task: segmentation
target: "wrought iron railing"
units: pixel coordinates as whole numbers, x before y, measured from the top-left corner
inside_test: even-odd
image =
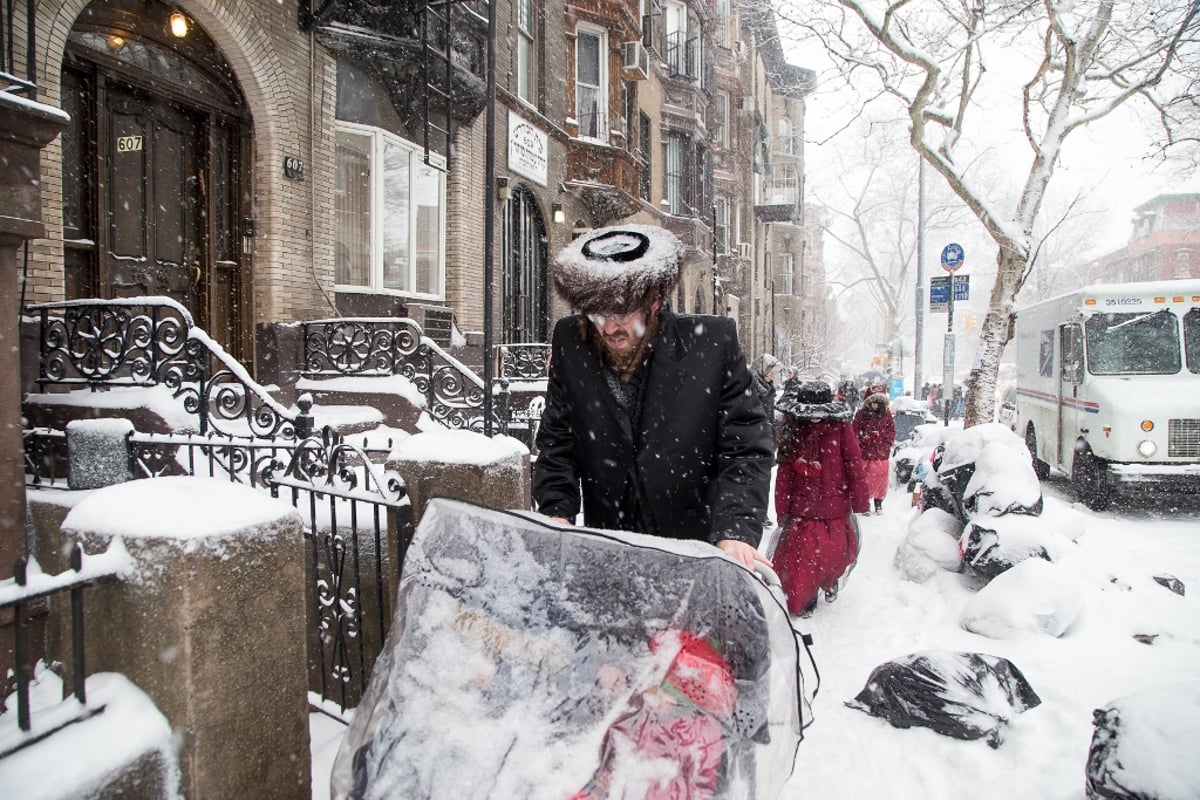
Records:
[[[133,475],[137,479],[173,475],[211,476],[256,487],[292,503],[302,515],[308,547],[310,702],[332,714],[355,706],[366,686],[390,621],[390,599],[411,533],[411,511],[402,477],[381,465],[392,448],[392,441],[354,444],[327,427],[318,433],[298,440],[247,440],[228,437],[130,432],[126,442]],[[36,486],[70,488],[61,478],[68,457],[66,432],[35,428],[25,432],[26,468]],[[312,402],[303,397],[297,402],[302,414],[296,428],[303,430]]]
[[[538,380],[547,378],[550,358],[550,345],[541,343],[511,343],[498,346],[498,377],[514,381]]]
[[[452,429],[483,430],[484,382],[471,370],[423,334],[419,325],[407,318],[341,318],[303,322],[303,374],[310,378],[345,376],[373,377],[399,375],[411,381],[426,400],[426,410],[433,419]]]
[[[50,575],[30,570],[30,561],[25,558],[18,559],[14,568],[14,577],[0,581],[0,609],[12,609],[13,625],[18,728],[25,733],[32,730],[30,686],[35,673],[29,638],[28,611],[34,604],[48,600],[56,595],[69,594],[71,607],[71,628],[73,693],[78,705],[68,714],[56,717],[57,721],[52,729],[38,731],[37,736],[23,739],[9,750],[0,753],[2,758],[65,727],[102,711],[104,707],[88,708],[86,693],[86,662],[84,648],[84,589],[97,583],[116,579],[124,566],[113,559],[99,565],[88,564],[85,571],[85,555],[77,542],[69,553],[72,572]]]
[[[215,432],[229,437],[294,438],[295,413],[281,406],[241,365],[194,323],[188,310],[173,300],[162,297],[140,297],[111,300],[93,299],[48,303],[28,307],[40,316],[40,352],[39,385],[150,387],[160,385],[168,387],[188,412],[197,415],[200,434]]]

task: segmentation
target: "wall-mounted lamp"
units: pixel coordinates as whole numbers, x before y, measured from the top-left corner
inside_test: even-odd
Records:
[[[565,222],[565,215],[563,207],[561,203],[552,203],[552,219],[555,224],[561,224]]]
[[[500,201],[508,201],[511,197],[511,189],[509,185],[509,180],[507,176],[497,176],[495,179],[497,191],[497,196]]]
[[[169,25],[171,33],[177,38],[183,39],[188,35],[190,28],[190,24],[186,16],[180,12],[173,12],[169,18]]]

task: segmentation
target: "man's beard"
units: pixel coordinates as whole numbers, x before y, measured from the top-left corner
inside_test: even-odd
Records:
[[[626,381],[630,379],[635,371],[640,360],[644,357],[649,340],[656,334],[658,325],[658,315],[656,311],[650,313],[645,325],[629,338],[630,346],[621,351],[616,351],[609,346],[602,335],[599,337],[601,346],[608,365]]]

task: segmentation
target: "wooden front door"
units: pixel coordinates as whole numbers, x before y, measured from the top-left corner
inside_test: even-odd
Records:
[[[188,308],[197,324],[207,328],[207,305],[203,300],[205,266],[209,260],[201,229],[206,204],[204,175],[197,148],[205,140],[201,118],[184,108],[131,89],[109,87],[102,136],[102,206],[107,206],[101,233],[101,280],[107,295],[115,298],[154,295],[170,297]]]

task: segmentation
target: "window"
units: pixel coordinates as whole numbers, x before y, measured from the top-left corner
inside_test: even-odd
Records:
[[[1168,308],[1153,312],[1094,314],[1085,320],[1087,367],[1090,374],[1175,374],[1181,370],[1179,320]]]
[[[717,44],[725,47],[729,47],[731,43],[730,30],[730,4],[729,0],[716,0],[715,6],[716,8],[715,19],[716,29],[715,36]]]
[[[442,297],[444,282],[443,224],[444,216],[444,173],[423,163],[419,148],[387,132],[366,126],[340,123],[336,135],[335,172],[335,228],[336,242],[335,277],[339,290],[387,291],[438,299]]]
[[[695,42],[688,38],[688,26],[687,7],[682,3],[669,0],[663,4],[666,53],[666,61],[671,75],[692,78],[696,77],[694,48]]]
[[[714,95],[713,112],[713,140],[718,149],[729,149],[729,116],[730,98],[728,93],[724,91],[719,91]]]
[[[798,144],[795,137],[791,120],[785,117],[781,117],[777,122],[778,134],[776,146],[776,152],[788,155],[798,155],[799,151]]]
[[[601,31],[581,28],[577,31],[576,48],[576,112],[580,137],[607,142],[607,123],[606,119],[607,99],[606,93],[607,79],[607,35]]]
[[[799,188],[800,184],[799,169],[796,164],[774,164],[767,201],[772,204],[799,204]]]
[[[776,293],[787,294],[793,294],[794,286],[794,254],[790,253],[783,253],[778,256],[778,283],[776,289]]]
[[[714,241],[715,253],[719,255],[728,253],[730,248],[729,237],[729,204],[727,198],[718,195],[714,202],[714,214],[715,220]]]
[[[537,98],[538,74],[536,17],[534,0],[517,0],[518,23],[517,28],[517,93],[520,98],[536,106]]]
[[[639,113],[638,138],[638,154],[641,160],[641,172],[639,178],[639,194],[642,200],[649,201],[651,186],[651,168],[652,164],[651,157],[651,124],[649,116],[643,113]]]

